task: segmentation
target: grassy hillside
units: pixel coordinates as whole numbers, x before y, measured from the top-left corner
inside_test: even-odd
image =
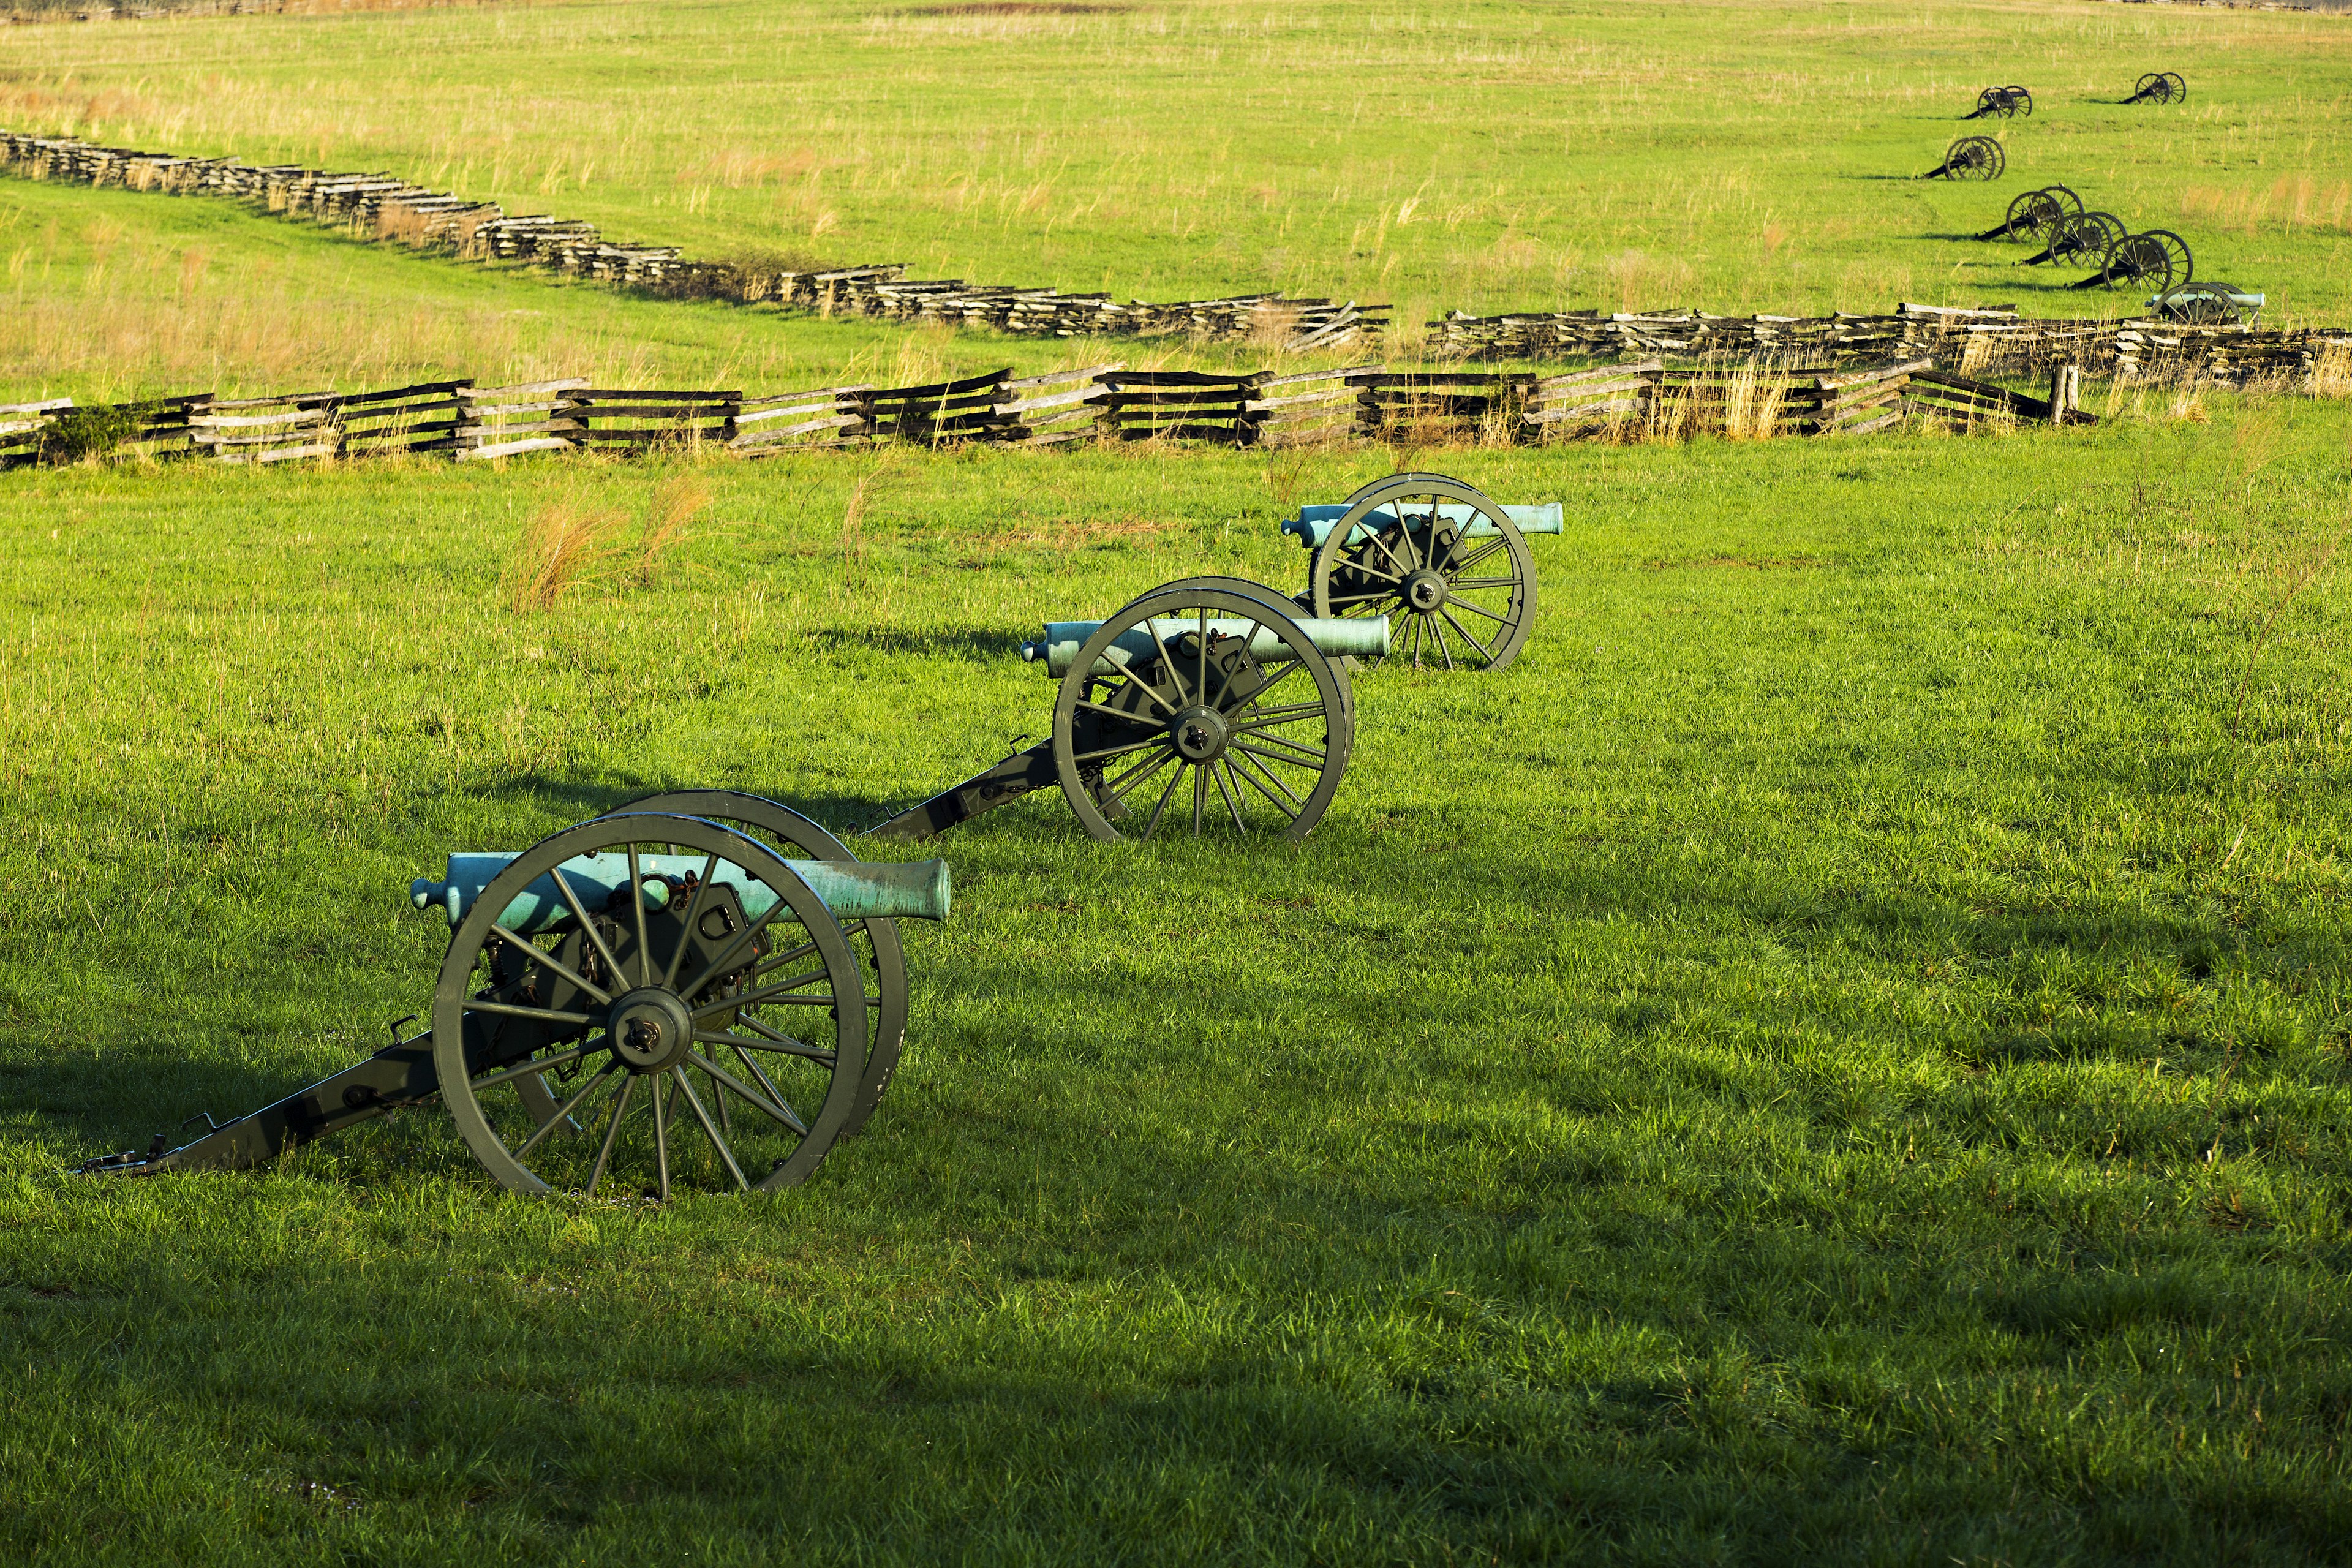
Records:
[[[773,461],[37,469],[0,489],[0,1560],[45,1563],[1639,1562],[2298,1563],[2352,1556],[2352,1074],[2346,937],[2352,418],[2341,400],[2095,391],[2100,426],[2008,436],[1519,449],[903,451]],[[771,6],[710,0],[0,28],[0,124],[399,172],[714,252],[746,245],[1162,296],[1277,284],[1424,308],[1685,303],[1790,310],[1996,297],[2074,310],[1959,234],[2042,179],[2189,235],[2213,269],[2309,316],[2337,312],[2352,188],[2342,19],[2179,7],[1847,5]],[[278,1095],[352,1061],[426,999],[443,944],[405,897],[452,849],[508,848],[656,788],[753,789],[845,827],[920,797],[1049,726],[1051,686],[1015,657],[1024,633],[1207,570],[1297,583],[1278,515],[1415,465],[1567,509],[1526,654],[1499,676],[1367,672],[1349,775],[1299,847],[1094,846],[1050,791],[949,836],[956,916],[908,932],[914,1017],[891,1099],[806,1186],[772,1200],[509,1199],[426,1109],[252,1172],[107,1183],[63,1167]],[[649,301],[412,258],[209,203],[0,181],[0,395],[377,384],[437,370],[765,387],[1066,363],[1097,352]],[[1982,84],[2034,86],[2000,185],[1913,184]],[[510,591],[538,520],[614,514],[619,550],[541,611]],[[2191,79],[2185,110],[2100,105],[2167,65]],[[693,515],[684,536],[642,561],[652,519]]]
[[[2014,254],[1955,239],[1992,224],[2016,191],[2059,180],[2135,226],[2181,230],[2207,269],[2300,312],[2337,313],[2352,205],[2352,146],[2339,132],[2352,83],[2352,37],[2339,16],[1990,0],[1918,9],[1832,0],[1598,1],[1566,9],[1494,0],[1403,11],[1333,1],[992,5],[652,1],[22,27],[0,31],[0,122],[200,153],[383,170],[714,254],[751,247],[908,263],[924,273],[1176,298],[1267,287],[1397,302],[1408,318],[1461,309],[1662,306],[1801,312],[1999,297],[2054,313],[2084,308],[2047,276],[2009,270]],[[2036,115],[2000,124],[2011,172],[1994,186],[1894,183],[1933,166],[1981,86],[2015,80],[2035,89]],[[2142,71],[2172,68],[2191,83],[2185,107],[2119,107]]]
[[[889,462],[853,518],[847,461],[697,469],[715,503],[657,589],[593,581],[546,614],[512,614],[500,584],[524,521],[549,504],[645,510],[664,472],[614,467],[19,476],[0,491],[0,817],[12,902],[0,955],[0,1547],[41,1562],[496,1562],[822,1561],[2320,1561],[2343,1551],[2352,1173],[2345,1046],[2344,418],[2331,405],[2269,403],[2231,420],[2018,438],[1446,455],[1504,497],[1567,500],[1571,537],[1541,545],[1542,616],[1525,658],[1501,676],[1367,675],[1356,761],[1328,818],[1298,849],[1094,847],[1047,795],[951,836],[958,914],[911,937],[917,999],[907,1067],[871,1131],[782,1199],[526,1203],[491,1190],[436,1111],[413,1114],[258,1173],[112,1184],[56,1173],[203,1110],[234,1111],[346,1062],[424,999],[437,946],[403,895],[448,849],[512,846],[647,788],[725,784],[869,822],[1040,729],[1049,688],[1011,657],[1023,628],[1202,568],[1297,576],[1270,524],[1282,500],[1341,493],[1393,457],[986,453]]]

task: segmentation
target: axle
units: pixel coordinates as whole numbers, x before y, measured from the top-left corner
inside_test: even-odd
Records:
[[[1298,537],[1302,548],[1311,551],[1319,547],[1349,508],[1344,503],[1302,505],[1297,517],[1283,521],[1282,532]],[[1522,535],[1541,534],[1556,535],[1564,532],[1564,510],[1560,502],[1539,505],[1505,505],[1502,510]],[[1467,523],[1464,537],[1487,537],[1500,532],[1494,524],[1470,506],[1461,503],[1442,503],[1436,508],[1441,521],[1461,526]],[[1360,521],[1349,543],[1357,543],[1369,535],[1367,524],[1385,525],[1396,522],[1395,511],[1384,506]],[[1411,513],[1417,523],[1427,518],[1426,509]]]
[[[1364,618],[1300,618],[1296,621],[1316,651],[1327,658],[1344,656],[1377,658],[1388,653],[1389,626],[1386,616]],[[1104,624],[1097,622],[1046,623],[1043,638],[1023,643],[1020,654],[1024,662],[1043,663],[1048,677],[1058,679],[1068,673],[1083,646]],[[1274,630],[1259,623],[1230,618],[1210,618],[1205,625],[1210,636],[1237,638],[1248,632],[1250,657],[1262,660],[1283,658],[1287,645]],[[1129,662],[1150,661],[1163,657],[1160,639],[1139,626],[1122,634],[1109,646]],[[1181,619],[1164,623],[1164,637],[1198,632],[1201,622]],[[1094,674],[1108,677],[1120,673],[1113,658],[1108,654],[1097,660]]]
[[[881,918],[947,919],[950,901],[947,865],[937,860],[901,864],[793,860],[787,862],[842,922]],[[453,930],[492,880],[516,856],[504,852],[451,853],[445,880],[419,879],[411,884],[411,900],[419,910],[441,909]],[[589,855],[568,861],[559,869],[576,899],[592,912],[604,911],[628,884],[631,870],[625,855]],[[552,873],[531,883],[509,903],[498,924],[522,936],[545,931],[572,915],[570,907]],[[700,855],[649,855],[637,858],[648,908],[665,908],[672,884],[703,874],[707,858]],[[723,858],[710,873],[713,883],[732,883],[749,918],[758,921],[777,901],[772,890]]]

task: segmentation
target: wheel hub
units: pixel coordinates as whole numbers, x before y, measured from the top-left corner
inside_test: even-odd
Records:
[[[1178,755],[1189,763],[1204,763],[1214,760],[1224,753],[1231,731],[1223,716],[1209,707],[1196,705],[1181,710],[1171,719],[1166,729]]]
[[[682,1061],[691,1047],[694,1026],[691,1014],[676,993],[650,985],[625,994],[614,1001],[606,1020],[614,1057],[633,1073],[657,1072]]]
[[[1433,613],[1449,601],[1450,594],[1446,581],[1441,573],[1425,568],[1411,573],[1403,584],[1402,596],[1406,604],[1414,610],[1423,614]]]

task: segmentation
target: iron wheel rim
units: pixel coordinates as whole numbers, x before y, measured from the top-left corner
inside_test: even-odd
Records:
[[[489,883],[454,931],[435,990],[433,1047],[443,1100],[476,1160],[509,1192],[545,1196],[587,1164],[582,1194],[592,1197],[609,1173],[642,1169],[650,1144],[656,1198],[672,1196],[671,1121],[690,1146],[698,1131],[716,1154],[714,1184],[771,1192],[803,1182],[824,1158],[856,1103],[867,1032],[864,980],[839,925],[819,898],[766,845],[716,822],[669,815],[605,816],[551,835],[517,858]],[[706,874],[671,926],[744,910],[738,895],[710,895],[720,863],[754,879],[775,901],[771,913],[711,942],[671,941],[667,965],[650,934],[670,911],[648,912],[641,891],[633,914],[588,909],[593,942],[575,917],[593,899],[572,889],[572,931],[516,935],[499,919],[530,884],[576,858],[617,851],[626,862],[614,872],[645,888],[644,850],[661,845],[702,856]],[[677,1059],[643,1071],[624,1058],[612,1028],[625,1001],[667,996],[687,1016],[686,1035],[665,1042]],[[516,1079],[565,1069],[560,1114],[547,1122],[508,1113],[496,1094]],[[494,951],[515,954],[559,996],[565,989],[581,1002],[578,1009],[540,1008],[528,990],[499,1000]],[[514,1022],[560,1032],[515,1056],[468,1042],[468,1015],[488,1020],[479,1030],[493,1046]],[[599,955],[602,999],[552,973],[565,950]],[[738,1035],[743,1005],[728,998],[769,990],[753,1006],[791,1015],[796,1036],[759,1025]],[[681,973],[689,961],[723,957],[738,942],[751,953],[743,974],[719,973]],[[730,1095],[747,1108],[745,1133],[726,1127]],[[779,967],[815,959],[819,969],[769,980]],[[734,1049],[740,1075],[701,1057]],[[715,1104],[705,1106],[688,1074],[701,1070]],[[788,1073],[789,1088],[778,1084],[753,1051]],[[744,1158],[774,1163],[754,1181]],[[635,1110],[646,1111],[642,1137],[628,1121]],[[574,964],[572,975],[597,984],[600,976]],[[555,946],[541,948],[535,935],[558,935]],[[477,994],[486,966],[495,983]],[[793,1097],[818,1109],[803,1117]]]
[[[1531,551],[1504,509],[1478,489],[1447,476],[1415,473],[1391,476],[1359,489],[1316,552],[1309,572],[1315,615],[1343,619],[1388,614],[1391,616],[1391,658],[1410,658],[1418,668],[1424,641],[1448,669],[1456,668],[1455,648],[1463,652],[1462,666],[1492,673],[1507,668],[1518,657],[1532,629],[1537,605],[1537,583]],[[1434,531],[1410,528],[1416,499],[1429,503],[1421,519],[1442,518],[1439,506],[1465,506],[1471,512],[1439,563],[1426,558],[1440,541],[1415,542],[1415,535]],[[1408,579],[1432,570],[1444,579],[1446,596],[1433,608],[1423,608],[1408,598]],[[1377,516],[1389,520],[1352,544],[1356,529]],[[1493,531],[1491,537],[1467,534],[1468,528],[1483,521]],[[1493,568],[1473,573],[1499,554],[1503,576]],[[1464,631],[1465,614],[1480,629],[1475,638]],[[1457,635],[1450,647],[1443,636],[1448,628]],[[1462,546],[1471,537],[1483,542],[1466,550]]]
[[[903,942],[893,920],[880,918],[843,922],[844,934],[873,988],[866,999],[871,1031],[856,1102],[839,1136],[854,1136],[872,1115],[888,1088],[901,1057],[909,1008]],[[777,801],[746,793],[711,790],[664,793],[626,803],[609,815],[656,814],[688,816],[752,828],[773,837],[821,861],[857,863],[862,858],[822,826]]]
[[[1303,838],[1320,821],[1344,773],[1355,728],[1346,674],[1317,650],[1277,598],[1216,589],[1179,589],[1146,594],[1104,621],[1082,647],[1058,689],[1052,742],[1059,783],[1083,828],[1098,842],[1154,838],[1166,825],[1194,837]],[[1234,649],[1203,634],[1212,619],[1249,624],[1243,647],[1255,647],[1259,628],[1270,635],[1275,652],[1235,667]],[[1186,753],[1183,737],[1190,718],[1216,731],[1214,753],[1202,760]],[[1141,817],[1142,826],[1131,833],[1118,826]],[[1296,686],[1302,674],[1312,695]],[[1130,652],[1138,643],[1158,651]]]

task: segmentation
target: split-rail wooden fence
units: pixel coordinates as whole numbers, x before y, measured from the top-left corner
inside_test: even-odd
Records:
[[[742,391],[605,388],[578,377],[495,386],[445,380],[363,393],[313,391],[258,399],[185,395],[125,405],[79,406],[64,398],[0,406],[0,468],[112,456],[247,463],[409,455],[480,461],[541,452],[602,452],[621,457],[688,448],[745,458],[901,443],[926,445],[1162,441],[1266,447],[1345,440],[1530,445],[1566,440],[1665,438],[1708,428],[1764,437],[1863,434],[1916,417],[1965,428],[2022,423],[2093,423],[2073,404],[2071,367],[2053,376],[2053,396],[2042,399],[1909,361],[1863,370],[1826,368],[1780,374],[1670,366],[1656,359],[1557,374],[1389,369],[1379,363],[1276,375],[1130,370],[1115,363],[1019,378],[1004,371],[913,387],[841,386],[753,396]]]
[[[612,241],[585,220],[508,213],[503,206],[417,185],[386,174],[326,171],[297,165],[253,165],[234,158],[194,158],[0,131],[0,171],[33,179],[237,200],[275,215],[468,260],[527,264],[663,297],[773,304],[813,311],[989,329],[1022,337],[1189,337],[1213,342],[1244,341],[1289,351],[1341,349],[1375,341],[1385,328],[1390,307],[1270,293],[1177,302],[1117,301],[1107,293],[1070,293],[1049,288],[909,279],[898,262],[807,271],[685,257],[678,247]]]
[[[2352,330],[2318,328],[2260,329],[2250,323],[2193,324],[2150,319],[2105,320],[2022,318],[2009,305],[1960,308],[1903,303],[1891,315],[1842,314],[1825,318],[1714,316],[1696,310],[1643,314],[1582,311],[1472,318],[1459,314],[1427,323],[1424,352],[1437,358],[1544,361],[1656,358],[1698,363],[1852,363],[1929,357],[1961,373],[2042,377],[2065,365],[2092,376],[2242,387],[2252,381],[2309,376],[2323,355],[2352,350]]]

